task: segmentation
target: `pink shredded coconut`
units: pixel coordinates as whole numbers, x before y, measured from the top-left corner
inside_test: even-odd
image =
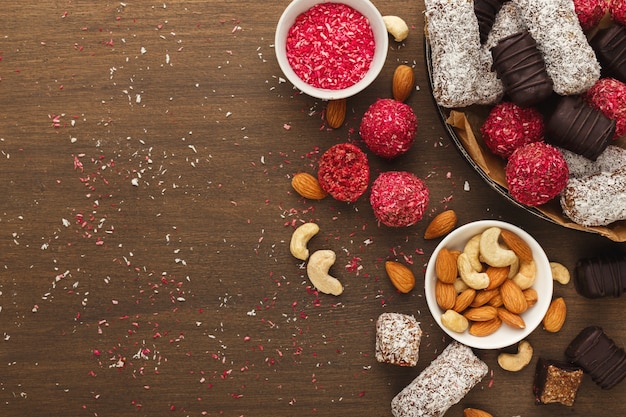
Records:
[[[626,0],[612,0],[609,2],[609,10],[612,20],[621,24],[626,24]]]
[[[321,187],[334,198],[340,201],[349,202],[355,202],[367,189],[369,182],[369,165],[366,154],[358,147],[349,143],[340,143],[329,148],[322,156],[319,161],[318,178]]]
[[[410,172],[400,171],[382,172],[372,185],[370,198],[370,202],[376,217],[380,222],[390,227],[407,227],[416,223],[422,219],[428,205],[429,199],[429,190],[422,180]]]
[[[608,10],[608,2],[605,0],[574,0],[574,7],[580,23],[583,30],[588,30],[598,25]]]
[[[616,128],[614,138],[618,138],[622,136],[626,135],[626,84],[614,78],[601,78],[585,93],[585,97],[591,106],[601,111],[608,118],[615,120],[616,124]]]
[[[315,87],[336,90],[347,88],[355,84],[363,78],[367,72],[373,59],[375,47],[374,35],[367,18],[350,6],[343,4],[330,2],[317,4],[297,17],[295,22],[288,32],[286,48],[289,63],[298,77],[307,83]]]
[[[359,133],[364,140],[369,150],[375,154],[384,158],[392,159],[405,153],[410,149],[415,139],[418,125],[417,118],[411,107],[404,103],[391,99],[379,99],[368,108],[363,117],[360,126]]]

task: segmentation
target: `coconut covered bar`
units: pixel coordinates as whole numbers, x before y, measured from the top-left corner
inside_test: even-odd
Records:
[[[436,359],[417,376],[412,382],[393,398],[391,404],[392,414],[396,417],[442,417],[449,408],[460,401],[488,372],[488,366],[474,354],[471,348],[455,341],[448,345]]]
[[[415,366],[419,358],[419,353],[422,331],[415,317],[398,313],[383,313],[379,317],[376,323],[376,344],[375,351],[377,362],[386,363],[402,366]]]

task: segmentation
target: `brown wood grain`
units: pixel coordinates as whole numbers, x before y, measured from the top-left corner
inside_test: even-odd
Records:
[[[429,218],[449,207],[457,211],[460,224],[480,219],[500,219],[518,224],[536,237],[550,258],[572,269],[579,258],[625,247],[598,236],[564,229],[515,207],[486,185],[449,140],[430,95],[423,49],[423,3],[376,1],[381,13],[403,16],[412,31],[402,46],[391,40],[386,67],[372,86],[349,100],[346,124],[334,131],[323,122],[324,103],[295,91],[279,70],[273,50],[274,27],[287,2],[213,1],[119,2],[28,0],[0,4],[0,332],[0,414],[4,416],[119,416],[126,415],[245,416],[344,415],[391,416],[390,401],[449,343],[428,312],[422,289],[424,267],[437,242],[421,238]],[[419,87],[408,100],[420,120],[417,141],[408,154],[389,162],[370,156],[373,177],[385,170],[409,170],[425,180],[432,194],[426,219],[408,229],[392,229],[377,225],[366,197],[350,205],[329,199],[313,202],[297,197],[290,187],[291,176],[298,171],[315,172],[318,155],[336,142],[358,141],[360,115],[378,97],[390,97],[392,72],[400,62],[414,66]],[[619,345],[626,346],[625,299],[587,300],[577,295],[572,284],[554,289],[568,303],[568,320],[558,335],[538,329],[528,338],[537,352],[531,366],[514,375],[498,368],[495,352],[479,352],[492,371],[448,416],[460,416],[464,407],[482,408],[497,416],[547,416],[622,415],[626,383],[603,392],[586,376],[574,407],[533,405],[532,378],[537,356],[560,359],[568,342],[586,325],[599,324]],[[424,331],[418,367],[406,369],[377,363],[374,354],[375,319],[384,311],[416,315]],[[322,228],[310,247],[334,249],[339,257],[332,271],[344,282],[345,293],[337,298],[312,292],[301,263],[288,254],[293,226],[312,219]],[[407,295],[396,292],[384,272],[384,260],[408,261],[417,277],[417,288]]]

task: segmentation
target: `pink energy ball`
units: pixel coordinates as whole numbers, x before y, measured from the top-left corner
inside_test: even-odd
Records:
[[[391,227],[403,227],[410,226],[421,220],[427,207],[429,200],[429,190],[422,180],[413,174],[405,171],[392,171],[382,173],[374,182],[371,189],[370,202],[376,218],[385,225]]]
[[[370,106],[363,116],[360,126],[360,134],[369,150],[382,158],[392,159],[408,151],[414,141],[417,130],[417,119],[411,107],[406,104],[393,99],[379,99]]]
[[[621,24],[626,25],[626,0],[612,0],[608,1],[609,5],[609,10],[612,20]]]
[[[481,127],[481,133],[485,143],[492,153],[506,159],[519,147],[532,142],[543,141],[544,129],[544,125],[543,116],[534,108],[523,108],[511,102],[501,102],[493,107],[485,121]]]
[[[618,138],[626,134],[626,84],[613,78],[600,78],[585,94],[587,100],[591,106],[601,111],[608,118],[615,120],[616,124],[616,129],[614,137]]]
[[[355,202],[367,189],[370,177],[368,160],[366,155],[361,149],[354,145],[349,143],[340,143],[329,148],[321,157],[318,164],[318,180],[322,189],[337,200],[345,202]]]
[[[583,30],[588,30],[598,25],[600,21],[604,16],[609,8],[607,0],[574,0],[575,11],[578,17],[581,26]]]
[[[543,142],[534,142],[516,149],[508,160],[505,171],[509,192],[516,201],[531,206],[536,206],[546,203],[559,194],[567,184],[569,173],[568,165],[561,152],[554,147]]]

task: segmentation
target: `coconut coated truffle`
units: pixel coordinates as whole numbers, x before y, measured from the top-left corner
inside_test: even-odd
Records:
[[[354,145],[349,143],[342,143],[333,146],[326,151],[319,160],[318,176],[318,180],[323,190],[339,201],[350,202],[356,201],[367,189],[369,182],[369,163],[366,155],[361,149]]]
[[[534,142],[523,146],[514,151],[507,163],[505,170],[506,179],[511,196],[518,202],[531,206],[536,206],[546,203],[558,195],[568,183],[569,171],[566,161],[560,151],[556,148],[543,142]]]
[[[543,141],[544,129],[544,123],[542,115],[534,108],[531,107],[523,108],[511,102],[502,102],[494,106],[481,127],[481,133],[485,143],[492,153],[506,159],[519,147],[532,142]]]
[[[380,157],[391,159],[407,152],[413,144],[417,130],[417,119],[411,107],[404,103],[391,99],[379,99],[372,104],[364,114],[360,126],[360,134],[369,150]]]
[[[379,222],[390,227],[403,227],[410,226],[421,220],[428,205],[429,199],[429,190],[423,181],[412,173],[401,171],[389,171],[381,174],[374,182],[371,189],[370,202],[375,215]]]
[[[626,84],[613,78],[601,78],[585,94],[587,100],[591,106],[601,111],[607,118],[615,120],[616,124],[616,128],[614,137],[617,138],[626,135]]]

